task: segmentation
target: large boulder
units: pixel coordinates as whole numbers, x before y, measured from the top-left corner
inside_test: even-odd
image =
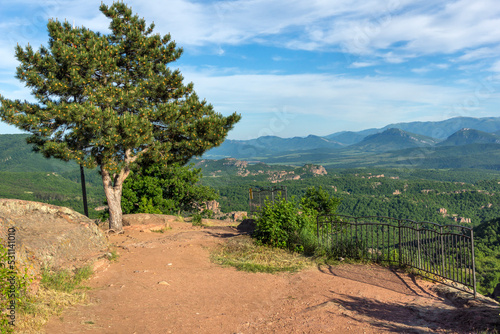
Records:
[[[16,251],[16,262],[23,267],[28,268],[31,274],[37,276],[43,267],[60,268],[70,269],[83,266],[108,251],[107,238],[92,220],[81,214],[67,208],[36,202],[8,199],[0,199],[0,239],[5,246],[8,241],[14,244]]]

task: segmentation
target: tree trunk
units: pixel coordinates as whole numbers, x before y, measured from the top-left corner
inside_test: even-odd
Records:
[[[123,172],[118,175],[113,175],[113,179],[110,175],[108,171],[101,169],[104,188],[109,210],[109,229],[119,233],[123,231],[122,214],[121,201],[123,182],[128,174],[128,171],[125,176]]]

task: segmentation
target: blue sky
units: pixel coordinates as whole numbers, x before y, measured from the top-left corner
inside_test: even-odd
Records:
[[[127,2],[139,16],[156,25],[155,33],[170,34],[185,53],[172,67],[180,69],[188,83],[193,81],[197,94],[212,104],[218,112],[227,115],[235,111],[244,116],[227,138],[234,139],[250,139],[265,135],[285,137],[329,134],[340,131],[356,131],[400,122],[421,121],[438,121],[458,116],[479,117],[500,117],[500,7],[497,0],[426,1],[408,0],[242,0],[222,1],[170,0],[166,1],[135,0]],[[6,97],[32,100],[29,91],[14,76],[18,63],[14,56],[14,45],[47,45],[48,37],[46,26],[48,19],[55,18],[106,33],[109,22],[98,10],[101,0],[0,0],[0,93]],[[16,128],[0,123],[0,134],[20,132]]]

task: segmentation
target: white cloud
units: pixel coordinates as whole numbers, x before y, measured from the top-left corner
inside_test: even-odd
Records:
[[[354,62],[350,64],[349,67],[354,68],[360,68],[369,67],[377,65],[377,63],[375,62]]]
[[[217,111],[228,113],[235,111],[248,115],[270,115],[277,110],[286,109],[302,121],[310,115],[311,119],[337,120],[368,127],[395,122],[435,117],[437,110],[446,110],[474,93],[464,89],[455,88],[460,79],[465,80],[461,87],[469,87],[466,79],[483,74],[486,68],[500,78],[500,61],[496,60],[500,50],[500,7],[495,0],[438,0],[427,2],[416,0],[238,0],[224,1],[172,0],[166,1],[128,0],[134,11],[149,22],[156,22],[155,32],[165,34],[170,32],[178,44],[197,56],[202,63],[197,68],[184,66],[183,73],[188,81],[193,81],[199,95],[215,105]],[[13,54],[15,43],[38,45],[47,43],[46,19],[53,17],[106,33],[109,22],[99,11],[100,0],[83,1],[67,0],[20,0],[2,5],[2,10],[22,13],[11,19],[5,15],[0,23],[0,53],[2,78],[13,77],[17,63]],[[259,61],[289,61],[292,66],[302,57],[290,52],[280,54],[273,49],[272,56],[252,53],[257,44],[298,50],[321,51],[324,62],[318,62],[315,69],[333,73],[348,73],[354,69],[359,73],[379,73],[380,76],[355,77],[321,74],[280,75],[262,72],[258,65],[253,65],[253,73],[230,62],[238,57],[248,57],[248,63],[255,64]],[[453,83],[446,83],[447,78],[442,77],[443,86],[405,79],[399,70],[420,73],[447,69],[472,73],[466,77],[454,72]],[[26,98],[26,89],[10,80],[0,80],[0,93],[21,98]],[[227,68],[204,65],[202,56],[207,54],[222,56],[216,59],[229,60]],[[243,55],[235,55],[233,45],[249,45],[248,52]],[[492,108],[486,110],[481,101],[474,108],[474,112],[499,112]],[[346,59],[353,58],[347,65],[331,51],[345,53]],[[287,74],[297,70],[305,71],[301,68],[289,68]],[[391,73],[397,73],[398,78],[390,78]],[[317,133],[302,126],[307,133]],[[492,93],[490,100],[499,101]],[[27,12],[20,11],[21,5]],[[418,58],[418,65],[412,62]]]
[[[495,47],[484,47],[476,49],[468,50],[464,51],[463,55],[457,58],[458,61],[473,61],[488,58],[494,57],[498,57],[498,56],[500,52],[500,45],[499,45]]]
[[[449,107],[467,95],[467,91],[452,87],[425,84],[417,81],[411,82],[406,80],[383,77],[365,77],[359,78],[321,74],[277,75],[239,74],[221,76],[181,69],[187,80],[195,82],[195,89],[201,97],[212,103],[217,111],[227,114],[236,111],[244,115],[261,114],[272,114],[278,109],[285,109],[293,115],[306,115],[312,119],[325,118],[338,121],[363,124],[367,128],[377,124],[406,121],[417,118],[430,117],[438,110]],[[316,133],[311,129],[305,128],[301,131]]]
[[[449,68],[450,66],[449,64],[441,63],[439,64],[430,64],[426,66],[418,68],[415,68],[411,70],[412,72],[420,74],[425,73],[436,70],[444,70]]]
[[[494,62],[490,69],[491,71],[495,72],[500,73],[500,60],[496,60],[498,61]]]
[[[154,21],[158,32],[171,34],[180,45],[188,48],[212,45],[222,46],[256,43],[277,45],[293,49],[339,51],[360,55],[378,55],[387,62],[400,63],[415,55],[446,54],[462,51],[466,53],[462,59],[479,55],[480,51],[474,54],[476,48],[481,49],[500,44],[500,36],[497,28],[500,24],[500,7],[495,0],[476,0],[434,1],[427,5],[415,0],[397,0],[386,2],[374,0],[355,1],[341,0],[332,1],[312,0],[257,0],[205,1],[171,0],[167,2],[131,0],[127,2],[140,17],[144,16],[148,22]],[[47,6],[47,15],[56,15],[61,19],[75,20],[77,25],[83,25],[95,30],[105,31],[109,23],[98,10],[98,0],[91,4],[82,1],[54,0],[55,5]],[[393,52],[388,54],[388,47]]]

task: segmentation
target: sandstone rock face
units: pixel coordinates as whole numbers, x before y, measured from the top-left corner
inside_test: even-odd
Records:
[[[123,225],[125,230],[138,230],[144,232],[151,232],[155,230],[159,230],[170,227],[170,223],[176,219],[172,216],[165,215],[159,214],[153,214],[141,213],[139,214],[127,214],[123,215]]]
[[[106,252],[108,248],[107,238],[92,220],[70,209],[42,203],[21,200],[5,199],[0,199],[0,241],[6,242],[8,235],[14,243],[16,251],[16,263],[23,267],[28,268],[31,274],[36,276],[42,267],[67,268],[69,269],[82,266]],[[12,227],[16,231],[12,234],[7,231],[13,231]]]
[[[245,211],[232,211],[231,213],[230,211],[231,219],[234,221],[240,221],[247,217],[248,215],[249,214]]]
[[[316,176],[325,175],[327,175],[327,171],[326,170],[323,166],[319,165],[310,165],[310,167],[309,168],[311,173]]]
[[[216,215],[221,213],[220,206],[220,204],[215,200],[211,200],[213,201],[209,201],[205,202],[207,211],[208,210],[210,210]]]

